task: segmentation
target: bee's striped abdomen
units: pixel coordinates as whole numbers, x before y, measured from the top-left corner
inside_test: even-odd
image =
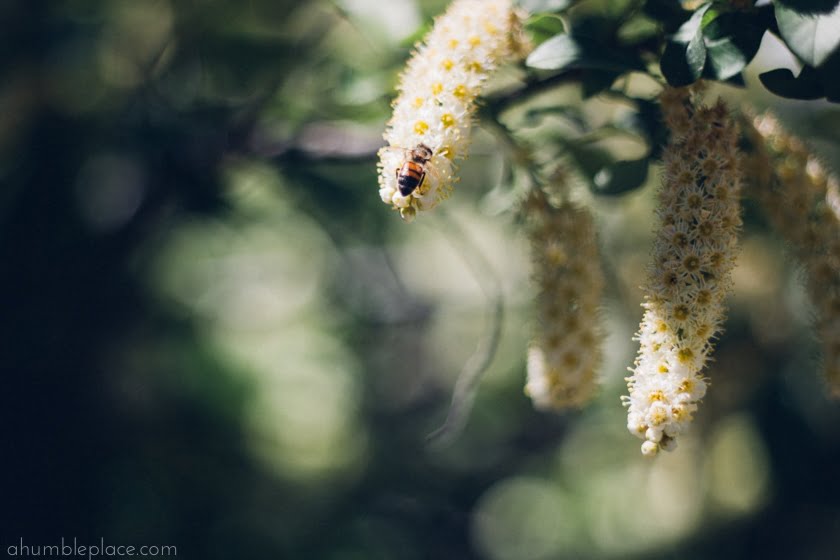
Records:
[[[405,162],[397,174],[397,180],[400,192],[403,196],[407,196],[413,192],[422,182],[425,175],[423,166],[413,161]]]

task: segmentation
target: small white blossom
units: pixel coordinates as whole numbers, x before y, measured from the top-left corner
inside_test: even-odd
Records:
[[[840,203],[840,183],[808,149],[802,141],[787,133],[773,116],[766,114],[756,118],[746,131],[754,147],[747,163],[750,191],[761,204],[771,223],[790,244],[795,255],[805,268],[808,292],[816,313],[816,325],[822,344],[823,369],[830,395],[834,398],[840,398]]]
[[[389,145],[380,150],[379,172],[380,198],[386,203],[399,210],[404,218],[411,219],[417,212],[431,209],[450,194],[456,179],[456,160],[466,156],[475,109],[475,100],[488,76],[500,65],[523,55],[525,51],[521,30],[521,19],[510,0],[455,0],[445,14],[437,18],[434,27],[415,51],[400,79],[399,94],[393,105],[393,115],[383,136]],[[420,145],[428,146],[434,155],[423,165],[426,174],[422,183],[412,192],[404,196],[398,189],[397,173],[411,157],[411,150]]]
[[[596,376],[602,358],[600,323],[598,312],[604,285],[593,218],[587,209],[567,201],[553,207],[542,192],[534,190],[522,206],[528,220],[534,266],[534,280],[538,287],[536,333],[528,351],[526,392],[538,409],[559,409],[583,406],[594,394],[597,387]]]
[[[724,315],[724,299],[731,286],[731,271],[734,266],[737,234],[741,224],[739,212],[740,176],[737,145],[738,132],[722,101],[712,107],[694,107],[688,91],[667,89],[661,98],[666,123],[671,131],[671,139],[663,155],[663,180],[657,212],[660,226],[656,236],[646,289],[645,311],[637,337],[640,347],[628,384],[629,394],[621,399],[628,408],[628,431],[645,440],[641,451],[647,456],[676,448],[675,438],[687,428],[708,385],[700,374],[712,349],[711,338],[720,331]]]

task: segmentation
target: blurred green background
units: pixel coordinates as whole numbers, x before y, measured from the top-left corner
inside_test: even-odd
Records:
[[[122,544],[170,544],[189,559],[458,559],[523,560],[574,558],[837,558],[840,550],[840,409],[824,398],[809,309],[796,268],[750,203],[728,326],[708,372],[713,384],[691,431],[674,453],[646,461],[625,426],[624,377],[636,350],[631,338],[638,324],[655,183],[623,197],[589,199],[598,216],[610,289],[603,313],[608,333],[602,392],[588,409],[559,416],[536,413],[522,391],[531,302],[527,243],[508,210],[513,200],[493,137],[478,130],[456,194],[444,207],[407,226],[378,199],[375,162],[397,77],[418,31],[446,6],[442,1],[7,0],[0,3],[0,296],[2,300],[3,476],[1,543],[53,544],[62,537]],[[466,429],[449,447],[428,446],[425,437],[443,422],[457,375],[489,327],[493,297],[504,296],[505,314],[499,351],[481,386]],[[822,103],[783,103],[753,87],[723,92],[733,100],[771,106],[836,165],[840,111]],[[542,98],[543,103],[576,103],[591,115],[601,115],[608,103],[584,103],[570,86]],[[471,252],[485,255],[494,278],[470,266]],[[769,39],[758,60],[782,57]]]

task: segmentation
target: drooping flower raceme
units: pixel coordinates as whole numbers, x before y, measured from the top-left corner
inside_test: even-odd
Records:
[[[747,184],[751,194],[759,201],[770,222],[791,246],[794,253],[805,269],[808,293],[814,306],[817,329],[822,343],[824,372],[831,397],[840,398],[840,185],[836,177],[830,175],[818,159],[811,153],[803,142],[787,133],[773,116],[766,114],[755,118],[746,131],[753,147],[747,162]]]
[[[437,19],[433,28],[418,47],[401,76],[398,88],[399,94],[393,104],[394,112],[384,136],[389,145],[379,151],[379,190],[382,201],[399,210],[404,219],[411,220],[418,211],[431,209],[450,194],[456,179],[456,160],[466,156],[475,107],[475,100],[488,76],[501,64],[524,54],[525,49],[521,31],[521,19],[510,0],[455,0],[446,12]],[[405,163],[412,160],[411,151],[422,145],[433,153],[427,162],[421,162],[425,175],[421,183],[410,192],[400,190],[397,176]]]
[[[628,430],[644,441],[641,451],[647,455],[675,448],[677,435],[687,427],[708,385],[700,374],[712,349],[711,338],[720,331],[724,316],[724,299],[731,286],[731,271],[735,262],[737,235],[741,225],[739,209],[740,165],[737,146],[738,130],[725,105],[720,101],[713,107],[695,106],[687,90],[667,90],[661,99],[665,120],[671,132],[671,138],[663,154],[664,169],[657,210],[658,226],[645,290],[644,315],[637,337],[640,347],[628,384],[629,395],[622,398],[628,409]]]
[[[593,218],[588,210],[566,200],[555,208],[541,191],[534,190],[525,201],[523,208],[529,224],[535,283],[538,287],[536,332],[528,351],[526,391],[537,409],[552,410],[583,406],[591,399],[597,387],[596,376],[601,360],[601,332],[598,314],[604,285]]]

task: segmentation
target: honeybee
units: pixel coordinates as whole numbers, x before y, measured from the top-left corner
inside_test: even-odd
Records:
[[[409,158],[401,167],[396,170],[396,177],[400,193],[404,196],[408,196],[422,184],[426,176],[425,165],[431,158],[433,154],[433,150],[424,144],[420,143],[408,152]]]

